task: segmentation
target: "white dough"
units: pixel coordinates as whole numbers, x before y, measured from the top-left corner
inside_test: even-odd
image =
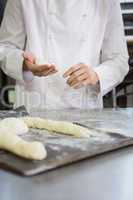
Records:
[[[6,131],[7,130],[11,130],[9,131],[18,135],[21,134],[23,134],[29,131],[28,127],[23,121],[23,120],[16,118],[6,118],[0,121],[0,130]]]
[[[68,135],[71,135],[77,137],[90,137],[91,134],[92,136],[92,131],[88,129],[81,126],[76,125],[70,122],[62,121],[57,121],[51,120],[35,117],[24,117],[20,118],[7,118],[1,121],[0,122],[0,149],[8,150],[9,151],[21,157],[23,157],[29,159],[41,160],[47,157],[47,152],[45,148],[42,143],[38,142],[29,142],[25,141],[20,137],[17,135],[22,134],[28,132],[28,128],[32,128],[43,129],[50,131]]]
[[[38,142],[28,142],[24,140],[20,137],[18,135],[23,133],[23,134],[27,132],[29,130],[27,126],[23,121],[23,120],[15,118],[7,118],[5,119],[0,121],[0,149],[6,150],[19,156],[24,158],[36,160],[41,160],[47,157],[47,152],[45,148],[42,143]]]
[[[3,132],[5,133],[0,132],[0,149],[6,150],[19,156],[24,158],[36,160],[41,160],[47,157],[47,153],[42,143],[38,142],[27,142],[22,139],[18,136],[8,131],[9,132]]]
[[[63,134],[70,135],[77,137],[88,137],[86,138],[90,137],[91,134],[92,136],[92,131],[91,131],[88,129],[81,126],[76,125],[70,122],[62,121],[57,121],[44,119],[36,117],[23,117],[22,120],[26,123],[29,128],[46,129],[46,130],[55,132]]]

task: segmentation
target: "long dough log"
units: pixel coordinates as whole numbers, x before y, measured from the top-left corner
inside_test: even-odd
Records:
[[[47,129],[45,130],[51,131],[68,135],[71,135],[77,137],[88,137],[86,138],[90,137],[91,134],[92,136],[92,132],[88,129],[74,124],[70,122],[62,121],[57,121],[49,120],[41,118],[35,117],[24,117],[22,118],[21,118],[27,125],[30,128],[43,129]]]
[[[47,157],[47,153],[42,143],[38,142],[29,142],[25,141],[18,136],[9,132],[3,132],[5,133],[0,133],[0,149],[5,150],[6,150],[19,156],[24,158],[36,160],[41,160]]]
[[[7,150],[21,157],[23,157],[28,159],[41,160],[45,158],[46,158],[47,154],[46,150],[42,143],[38,142],[29,142],[25,141],[16,134],[27,132],[29,127],[30,128],[45,129],[49,131],[70,135],[78,137],[85,137],[89,138],[92,133],[89,129],[76,125],[70,122],[62,121],[56,121],[44,119],[36,117],[24,117],[19,119],[15,118],[5,119],[0,122],[0,149],[1,149]]]
[[[42,143],[38,142],[28,142],[24,140],[19,136],[17,135],[26,133],[29,130],[27,126],[24,122],[23,120],[16,118],[5,118],[5,119],[0,121],[0,149],[6,150],[19,156],[24,158],[36,160],[41,160],[45,158],[46,158],[47,154],[46,150]]]

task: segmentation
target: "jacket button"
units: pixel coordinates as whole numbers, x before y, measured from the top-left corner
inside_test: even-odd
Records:
[[[87,14],[83,14],[82,17],[85,18],[87,17]]]

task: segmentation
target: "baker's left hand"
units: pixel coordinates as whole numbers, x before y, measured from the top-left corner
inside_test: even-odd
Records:
[[[68,78],[67,80],[67,84],[71,87],[75,88],[76,89],[80,88],[84,86],[91,85],[95,85],[99,82],[99,78],[96,72],[89,66],[83,63],[82,63],[75,65],[71,67],[65,72],[63,76],[65,77],[63,78]]]

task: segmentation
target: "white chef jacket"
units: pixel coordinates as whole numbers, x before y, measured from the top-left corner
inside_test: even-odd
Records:
[[[102,108],[103,104],[102,97],[122,81],[129,69],[128,62],[128,56],[125,38],[124,35],[122,19],[119,0],[43,0],[8,0],[3,21],[0,32],[0,62],[5,73],[11,77],[17,80],[16,87],[16,101],[15,106],[25,105],[29,109],[36,107],[49,109],[72,108],[90,109],[93,108]],[[63,73],[71,66],[78,63],[84,63],[92,67],[98,75],[101,83],[94,86],[89,85],[85,87],[76,90],[71,88],[66,84],[66,80],[62,77]],[[59,71],[57,74],[50,76],[41,78],[36,76],[32,77],[32,74],[27,74],[30,79],[24,79],[24,73],[22,68],[23,62],[22,52],[25,51],[32,52],[37,58],[38,62],[43,63],[55,63]]]

